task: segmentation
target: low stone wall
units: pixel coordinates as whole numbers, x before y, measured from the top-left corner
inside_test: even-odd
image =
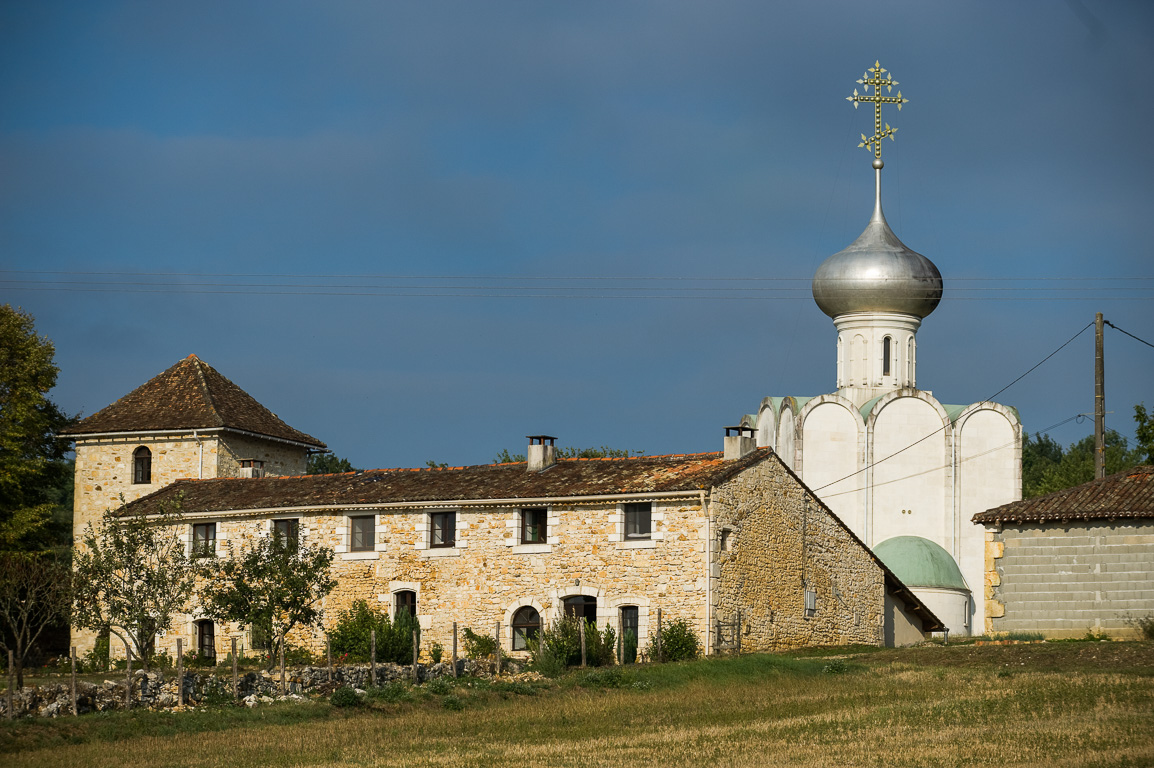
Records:
[[[328,695],[341,686],[365,689],[371,686],[372,673],[370,665],[334,666],[331,680],[328,667],[305,667],[286,670],[286,690],[282,692],[279,670],[246,673],[237,677],[238,701],[249,707],[278,700]],[[70,716],[72,712],[70,681],[60,683],[26,688],[13,692],[13,716],[18,717],[51,717]],[[178,709],[178,680],[171,670],[145,673],[137,670],[133,677],[132,708],[156,709]],[[185,707],[229,703],[234,700],[231,675],[219,676],[213,673],[186,671],[183,677]],[[77,709],[79,714],[126,709],[125,680],[109,679],[98,685],[86,682],[77,682]],[[396,681],[412,681],[412,667],[385,663],[376,665],[377,686]],[[417,678],[420,683],[453,674],[452,665],[448,663],[417,666]],[[459,659],[457,666],[458,675],[486,675],[491,673],[491,663]],[[0,693],[0,716],[7,718],[8,696]],[[506,659],[506,668],[518,666]]]

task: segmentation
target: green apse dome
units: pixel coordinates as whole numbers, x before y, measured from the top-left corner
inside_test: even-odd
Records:
[[[930,540],[915,536],[897,536],[877,544],[873,551],[897,577],[909,587],[930,587],[963,590],[969,590],[957,564],[945,549]]]

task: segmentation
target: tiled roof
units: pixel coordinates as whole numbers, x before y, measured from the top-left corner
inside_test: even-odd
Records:
[[[1009,523],[1104,519],[1147,518],[1154,517],[1154,466],[1145,465],[1077,486],[1034,498],[1003,505],[977,514],[972,518],[975,523]]]
[[[325,449],[324,443],[309,435],[292,428],[231,381],[194,355],[189,356],[110,405],[61,433],[66,436],[80,436],[99,433],[224,428],[240,430]]]
[[[251,479],[229,478],[202,480],[181,480],[129,504],[125,511],[146,514],[157,511],[159,505],[181,494],[184,511],[218,512],[239,510],[472,500],[570,497],[708,490],[737,473],[772,456],[770,449],[759,449],[737,460],[724,461],[720,453],[633,458],[561,460],[544,471],[528,473],[526,462],[441,469],[385,469],[343,474]]]

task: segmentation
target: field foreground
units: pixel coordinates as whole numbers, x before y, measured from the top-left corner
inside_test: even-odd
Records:
[[[136,712],[0,725],[0,750],[7,766],[314,766],[337,765],[394,766],[765,766],[1154,766],[1154,643],[1081,642],[1001,646],[823,651],[809,657],[762,655],[662,666],[617,668],[578,673],[555,683],[461,681],[457,684],[376,691],[361,707],[337,708],[323,702],[279,705],[250,711],[231,707],[179,713]]]

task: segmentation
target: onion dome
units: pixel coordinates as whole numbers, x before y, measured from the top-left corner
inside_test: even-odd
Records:
[[[924,538],[913,536],[899,536],[888,539],[874,547],[874,553],[906,586],[969,590],[957,564],[947,551],[939,545]]]
[[[848,247],[825,260],[817,270],[812,282],[812,294],[819,308],[831,318],[854,312],[878,312],[897,313],[924,318],[936,308],[942,297],[943,285],[941,274],[931,260],[905,246],[889,227],[882,211],[880,196],[880,160],[875,163],[878,182],[873,216],[863,233]]]

